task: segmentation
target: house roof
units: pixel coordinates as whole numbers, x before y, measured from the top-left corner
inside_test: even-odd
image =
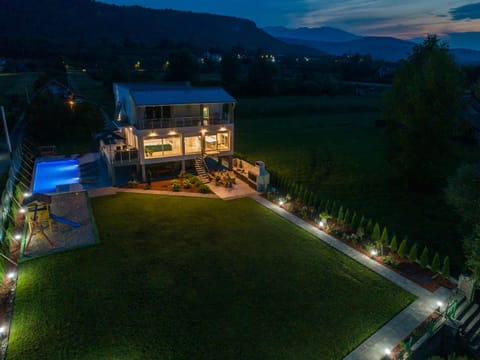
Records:
[[[27,206],[31,204],[47,203],[50,204],[51,202],[51,196],[44,194],[39,193],[35,193],[30,196],[23,199],[22,204],[22,206]]]
[[[137,106],[172,105],[195,104],[222,103],[231,103],[237,101],[222,88],[218,87],[193,87],[186,83],[118,83],[117,86],[126,88],[130,93],[134,101]]]

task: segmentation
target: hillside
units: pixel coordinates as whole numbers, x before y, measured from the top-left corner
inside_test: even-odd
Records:
[[[203,48],[229,49],[234,46],[250,49],[262,48],[278,52],[289,52],[291,47],[272,37],[257,27],[253,21],[233,17],[168,10],[157,10],[134,6],[115,6],[89,0],[0,0],[0,36],[12,43],[16,39],[28,40],[31,44],[37,41],[45,41],[57,43],[74,43],[126,42],[130,41],[145,44],[158,44],[162,42],[184,43]]]
[[[279,26],[272,27],[265,27],[261,29],[276,38],[281,38],[296,39],[312,41],[337,42],[342,42],[349,41],[361,38],[361,36],[358,36],[340,29],[329,27],[310,28],[304,27],[295,29]]]

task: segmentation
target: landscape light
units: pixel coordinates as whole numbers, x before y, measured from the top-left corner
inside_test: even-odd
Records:
[[[21,238],[21,234],[15,234],[14,237],[15,240],[20,240]]]
[[[280,200],[279,203],[280,206],[283,206],[284,205],[284,201],[282,200]]]
[[[378,253],[376,249],[372,249],[370,252],[371,256],[376,256]]]
[[[5,326],[1,326],[0,329],[0,335],[6,334],[5,333]]]
[[[20,213],[24,214],[26,211],[24,208],[20,208],[19,212],[20,210]]]
[[[9,280],[13,280],[14,279],[16,274],[14,273],[16,272],[11,271],[13,272],[10,272],[7,276]]]
[[[324,222],[322,221],[319,222],[319,227],[322,228],[324,228]]]
[[[30,197],[31,195],[31,193],[27,192],[26,191],[23,195],[25,196],[23,197]]]
[[[390,356],[391,354],[391,350],[389,348],[385,348],[384,353],[386,354],[384,355]]]
[[[437,311],[440,312],[441,310],[441,306],[442,308],[443,304],[441,301],[437,301],[436,303],[437,307]]]

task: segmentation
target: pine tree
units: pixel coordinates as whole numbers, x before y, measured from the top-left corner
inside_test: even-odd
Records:
[[[326,201],[323,208],[320,210],[323,212],[331,215],[330,210],[330,202],[331,201],[327,200]]]
[[[314,200],[314,195],[312,191],[310,191],[308,197],[307,205],[310,207],[314,206],[315,201]]]
[[[366,223],[366,219],[365,219],[364,215],[362,215],[358,224],[358,227],[365,227]]]
[[[429,255],[427,246],[424,246],[423,250],[420,257],[420,263],[423,268],[426,268],[429,264]]]
[[[438,253],[439,252],[436,252],[432,261],[431,268],[431,270],[433,273],[437,273],[439,271],[440,267],[440,257]]]
[[[374,242],[376,246],[380,246],[380,242],[381,236],[380,231],[380,227],[378,223],[375,223],[374,228],[373,226],[373,231],[371,235],[371,240]]]
[[[396,253],[398,249],[398,247],[396,235],[393,235],[390,245],[390,251],[394,253]]]
[[[358,221],[357,217],[357,213],[355,212],[354,212],[351,219],[350,224],[351,222],[350,226],[351,224],[352,229],[356,230],[357,226],[358,228],[357,219]]]
[[[418,256],[418,247],[416,243],[411,247],[408,258],[410,262],[415,262],[417,260]]]
[[[345,224],[344,223],[344,213],[343,206],[340,206],[337,217],[337,223],[341,225]]]
[[[366,226],[365,231],[365,235],[368,237],[370,237],[372,233],[373,227],[373,223],[371,219],[369,219]]]
[[[408,242],[406,238],[404,238],[400,244],[398,251],[398,255],[402,257],[405,257],[408,251]]]
[[[351,210],[347,209],[344,214],[343,221],[345,225],[350,226],[351,222],[350,211]]]
[[[338,214],[337,206],[336,201],[333,201],[330,211],[330,215],[334,218],[336,218]]]
[[[450,276],[450,263],[449,256],[446,256],[444,259],[442,268],[442,272],[441,270],[443,277],[444,277],[448,279]]]
[[[389,241],[388,236],[388,231],[386,225],[383,229],[380,240],[380,243],[382,247],[385,246],[387,246]]]
[[[314,201],[313,206],[315,207],[316,211],[317,211],[322,208],[322,202],[319,197],[318,194],[315,194],[314,197]]]

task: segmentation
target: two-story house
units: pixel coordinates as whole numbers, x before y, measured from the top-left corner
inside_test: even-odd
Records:
[[[119,130],[117,135],[109,139],[103,139],[101,143],[102,153],[108,164],[113,184],[116,184],[115,175],[118,168],[135,166],[137,172],[145,182],[148,169],[155,173],[183,171],[192,167],[195,159],[213,155],[219,160],[227,160],[230,165],[234,151],[234,108],[236,100],[220,87],[194,87],[187,83],[113,83],[113,89],[116,107],[114,121]]]

